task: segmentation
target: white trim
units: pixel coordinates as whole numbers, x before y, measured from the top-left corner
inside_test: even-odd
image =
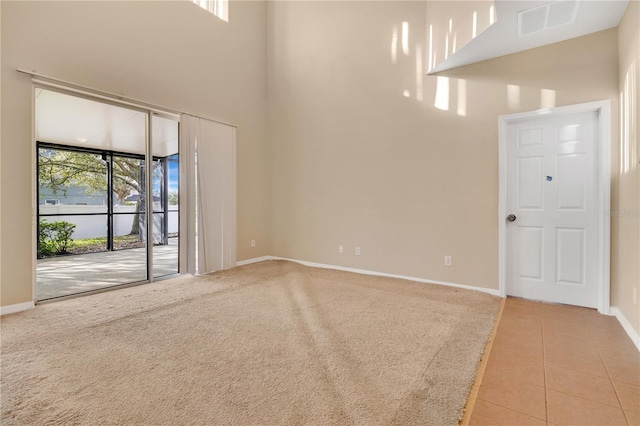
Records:
[[[599,164],[598,166],[600,174],[599,179],[599,206],[600,210],[599,233],[599,271],[601,284],[598,289],[598,311],[603,314],[609,314],[611,306],[610,303],[610,246],[611,242],[610,227],[610,215],[605,214],[605,210],[609,212],[611,205],[611,101],[603,101],[598,104],[600,104],[598,121],[599,129]]]
[[[16,313],[29,310],[35,308],[35,303],[32,301],[27,302],[10,305],[0,307],[0,316]]]
[[[597,210],[598,214],[600,244],[599,245],[597,310],[603,314],[609,314],[610,304],[610,217],[604,212],[610,209],[611,173],[610,157],[611,145],[611,100],[605,100],[554,108],[499,116],[499,203],[498,208],[499,268],[499,288],[498,292],[501,297],[506,297],[507,231],[505,218],[507,213],[507,184],[506,180],[507,156],[507,124],[546,115],[561,115],[588,112],[597,112],[599,133],[598,146],[599,193]]]
[[[36,86],[32,81],[31,88],[31,178],[31,186],[30,190],[31,198],[31,246],[32,250],[31,259],[31,297],[36,300],[37,294],[37,266],[39,238],[38,233],[38,205],[39,201],[37,196],[38,190],[38,151],[36,137]]]
[[[638,350],[640,351],[640,335],[635,330],[629,321],[617,307],[610,307],[610,314],[616,317],[622,326],[625,331],[632,341]]]
[[[498,218],[499,261],[498,263],[499,269],[498,273],[499,283],[499,295],[503,298],[507,296],[506,281],[507,237],[507,229],[505,219],[507,215],[506,194],[507,196],[507,119],[503,116],[499,116],[499,195]]]
[[[242,266],[251,264],[266,261],[275,259],[271,256],[263,256],[261,257],[253,258],[240,261],[236,262],[236,266]]]
[[[426,279],[408,276],[393,274],[367,270],[331,265],[293,259],[270,256],[266,256],[271,260],[283,260],[298,263],[306,266],[329,269],[356,273],[360,274],[378,276],[401,279],[422,283],[439,285],[477,291],[497,296],[499,296],[498,290],[461,284]]]

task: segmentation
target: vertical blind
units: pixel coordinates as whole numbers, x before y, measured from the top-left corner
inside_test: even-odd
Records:
[[[180,121],[180,209],[182,213],[180,228],[180,270],[193,274],[202,274],[233,267],[236,263],[236,131],[235,127],[182,113]]]

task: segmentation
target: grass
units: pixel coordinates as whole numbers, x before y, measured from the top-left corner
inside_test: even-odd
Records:
[[[69,245],[67,254],[80,254],[102,252],[107,251],[107,237],[96,237],[94,238],[90,238],[74,239]],[[131,234],[133,235],[115,236],[113,239],[113,248],[116,250],[136,248],[145,248],[145,242],[140,240],[137,234]],[[172,238],[178,237],[178,232],[174,233],[169,233],[167,237]],[[56,256],[56,253],[48,256],[46,257]]]
[[[107,242],[107,237],[100,237],[96,238],[73,239],[72,248],[83,248],[93,246],[106,246]],[[138,235],[127,235],[123,236],[114,236],[114,243],[127,242],[138,242],[139,240]]]
[[[107,247],[107,237],[99,237],[95,238],[74,239],[68,251],[73,254],[79,254],[105,251]],[[145,246],[144,241],[140,241],[138,235],[133,235],[115,236],[113,240],[113,245],[115,249],[140,248]]]

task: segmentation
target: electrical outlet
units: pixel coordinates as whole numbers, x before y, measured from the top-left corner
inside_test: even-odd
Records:
[[[355,255],[359,256],[361,253],[360,247],[355,247]]]
[[[339,253],[343,253],[344,251],[343,245],[339,245],[338,251]]]
[[[445,266],[452,266],[452,256],[445,256],[444,261]]]
[[[251,247],[255,247],[256,245],[256,240],[251,240]]]

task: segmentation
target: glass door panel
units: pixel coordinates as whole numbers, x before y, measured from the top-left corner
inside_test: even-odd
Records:
[[[118,155],[112,154],[112,193],[113,213],[112,218],[113,224],[113,250],[122,252],[121,256],[126,256],[127,262],[123,266],[122,273],[127,275],[132,281],[142,281],[148,279],[147,268],[147,249],[145,203],[145,176],[144,157],[140,155]]]
[[[153,239],[153,276],[158,277],[179,273],[178,262],[179,233],[178,218],[178,196],[179,192],[178,169],[178,122],[163,117],[153,116],[152,129],[153,153],[154,157],[152,190],[153,194],[153,225],[152,229]]]
[[[178,273],[179,220],[178,201],[178,120],[146,112],[52,90],[36,88],[35,127],[37,145],[38,189],[38,254],[36,276],[36,299],[44,300]],[[146,147],[151,143],[151,181],[147,183]],[[147,207],[147,191],[152,191],[151,206]],[[149,260],[153,262],[153,271],[147,271]],[[148,207],[151,223],[147,224]]]
[[[50,217],[41,217],[39,222],[40,232],[39,244],[40,248],[40,254],[37,263],[37,275],[36,296],[37,300],[44,300],[83,292],[110,285],[109,281],[103,274],[97,274],[101,269],[113,271],[104,255],[108,255],[107,246],[107,214],[86,216],[81,215]],[[65,226],[72,229],[66,254],[59,253],[56,248],[63,239],[58,235],[52,235],[46,229],[47,224],[52,225],[58,225],[56,229],[61,229],[60,225]],[[58,239],[58,245],[49,242]],[[54,245],[48,250],[43,247]]]
[[[36,300],[44,300],[148,279],[146,232],[144,218],[144,147],[148,144],[146,127],[148,113],[50,90],[37,88],[35,126],[37,143],[38,239],[38,256],[36,270]]]

